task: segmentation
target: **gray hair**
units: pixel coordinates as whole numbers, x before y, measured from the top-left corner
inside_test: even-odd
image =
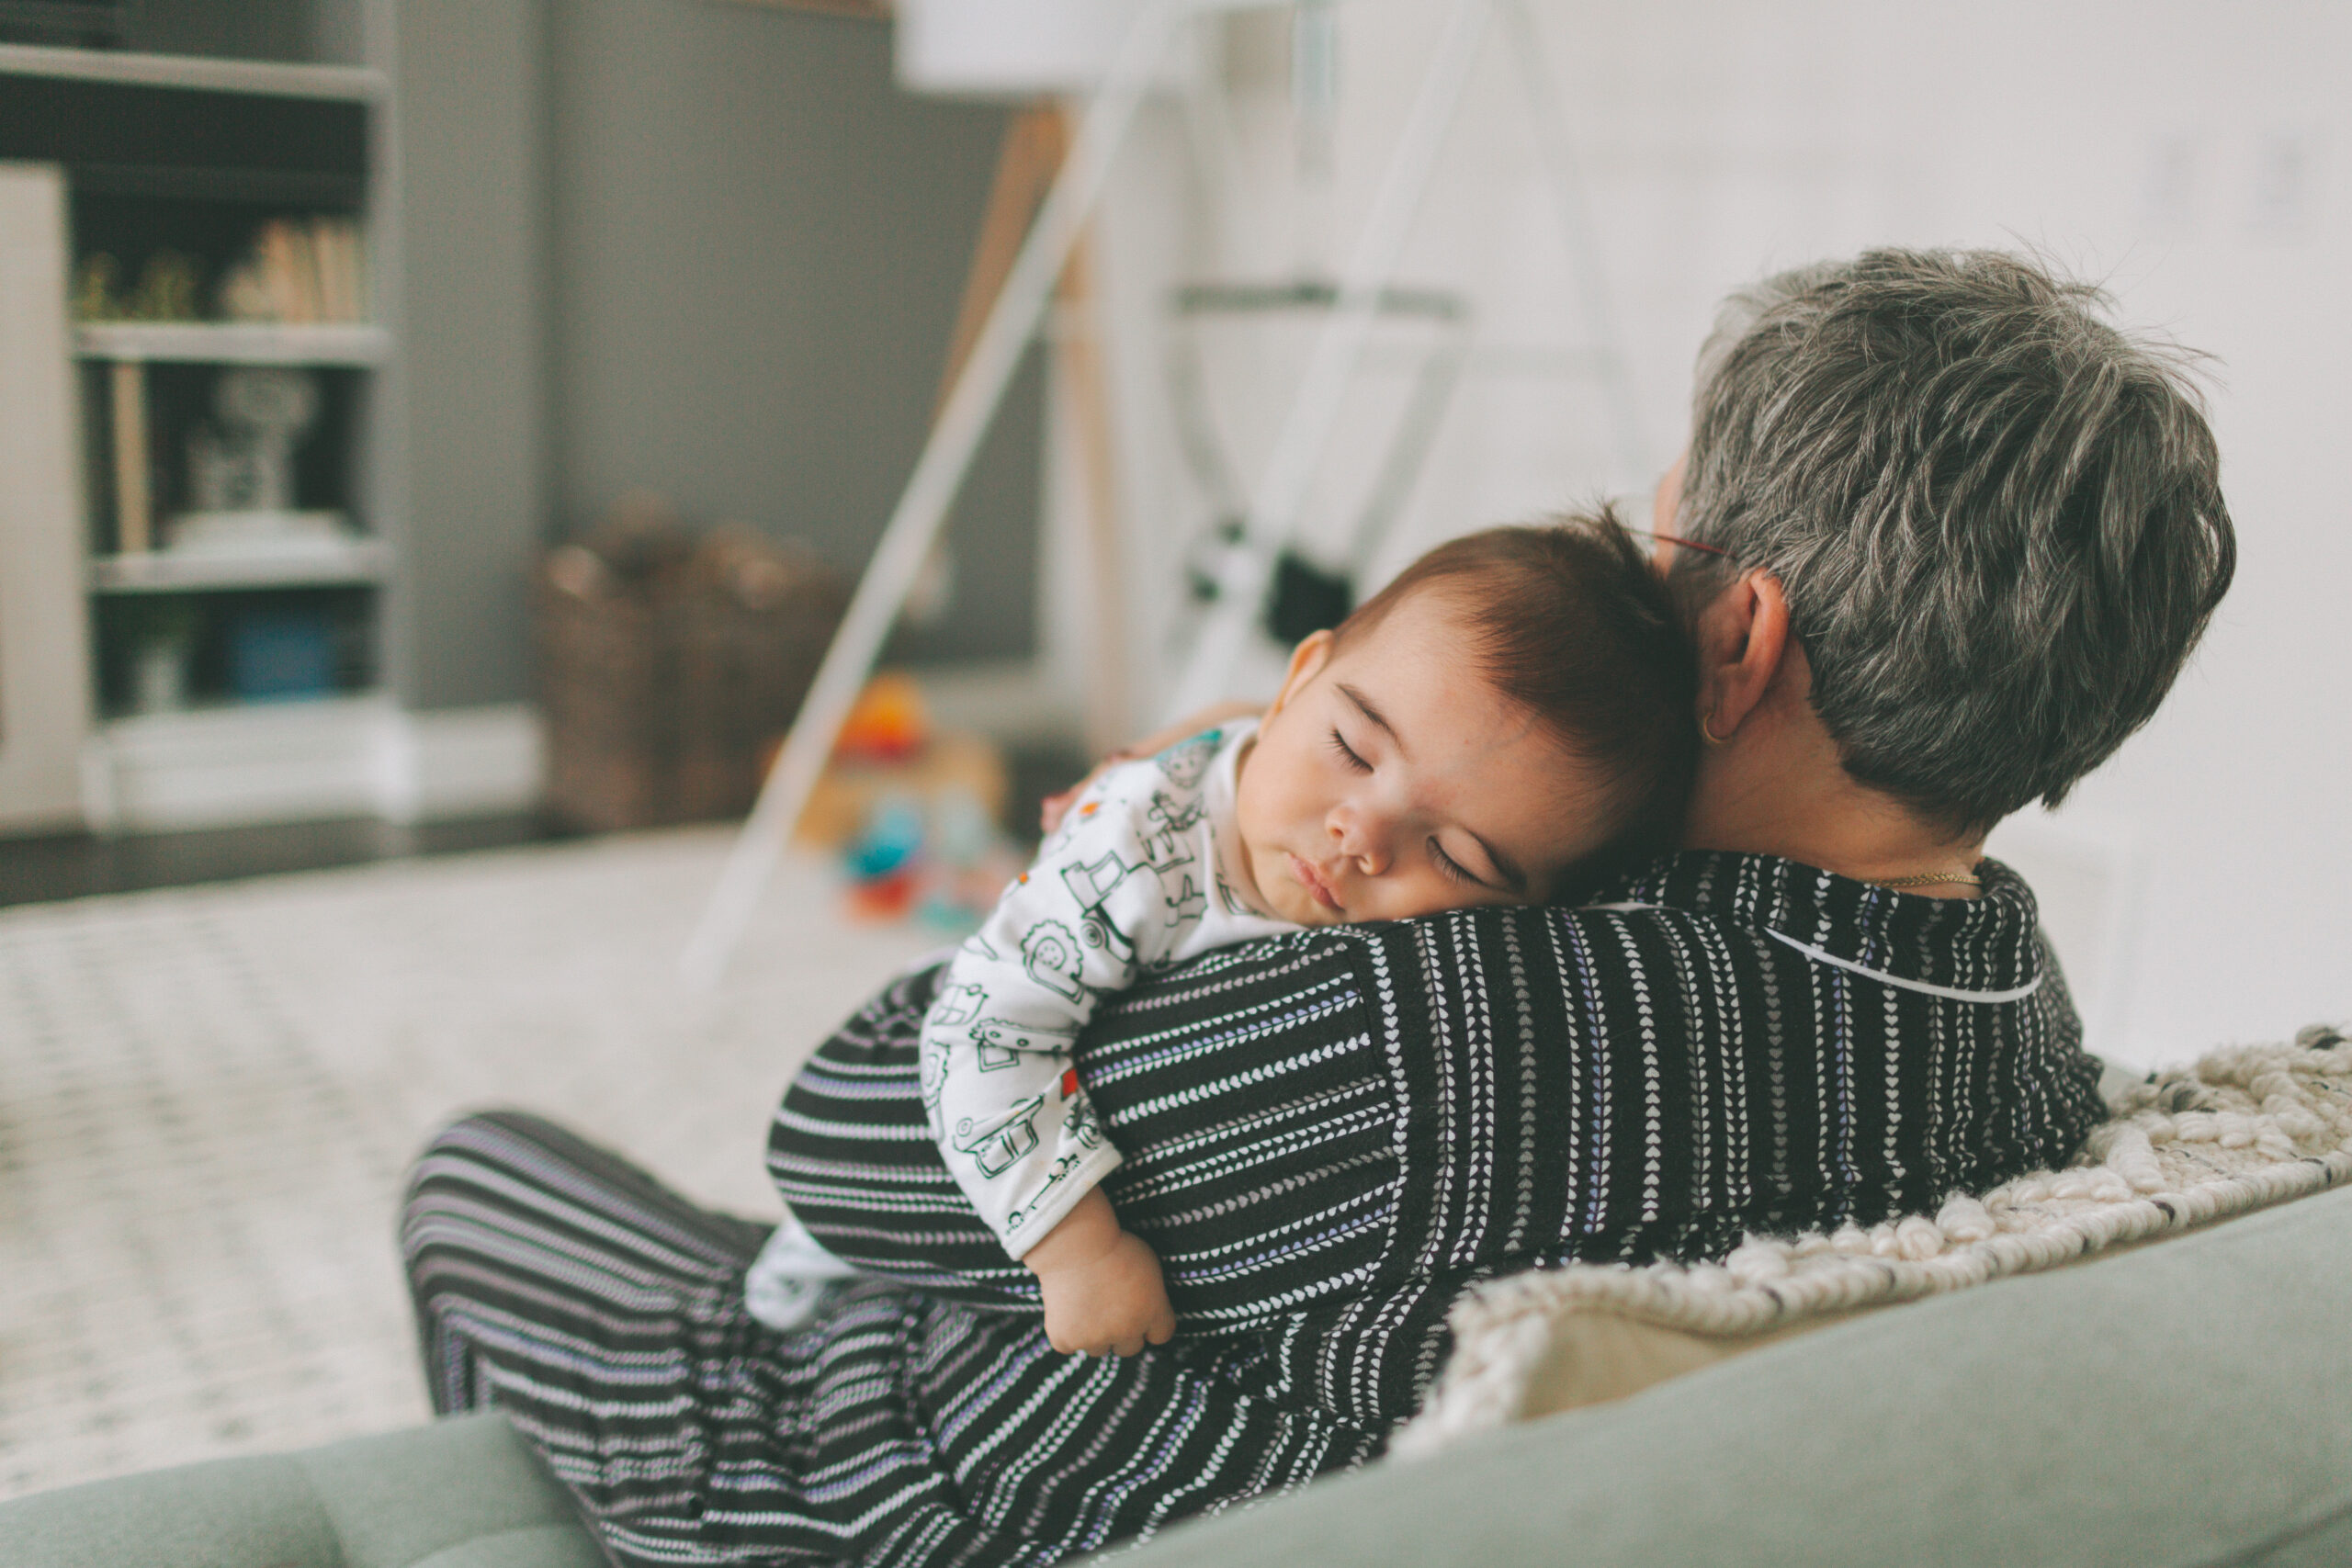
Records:
[[[2100,291],[2003,253],[1882,251],[1778,276],[1729,299],[1702,355],[1678,529],[1729,558],[1682,557],[1681,577],[1702,592],[1758,566],[1778,575],[1812,673],[1812,702],[1852,777],[1960,831],[1985,828],[2035,798],[2052,806],[2154,714],[2226,591],[2235,568],[2234,533],[2218,485],[2218,451],[2181,352],[2126,335],[2093,313],[2109,302]]]

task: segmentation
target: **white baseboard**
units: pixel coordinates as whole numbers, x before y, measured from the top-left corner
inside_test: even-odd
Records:
[[[526,704],[411,712],[379,695],[311,702],[250,705],[135,717],[101,726],[82,748],[82,806],[90,828],[100,832],[147,832],[362,816],[406,823],[526,809],[541,797],[544,745],[536,711]],[[1031,660],[1008,661],[920,672],[934,717],[944,727],[973,729],[1002,740],[1074,737],[1076,717]]]
[[[543,739],[537,711],[526,704],[413,712],[402,715],[412,740],[411,778],[413,782],[410,819],[434,820],[527,809],[540,799],[544,767]]]
[[[371,815],[396,821],[425,820],[526,808],[539,796],[541,751],[537,715],[526,705],[410,713],[378,696],[141,716],[106,726],[90,738],[83,755],[83,805],[90,828],[102,832],[156,831]]]

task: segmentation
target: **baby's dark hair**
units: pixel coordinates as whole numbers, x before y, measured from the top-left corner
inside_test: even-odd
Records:
[[[1338,647],[1367,634],[1409,596],[1443,591],[1468,622],[1482,672],[1499,695],[1526,713],[1604,779],[1610,828],[1602,848],[1560,874],[1554,901],[1579,897],[1612,874],[1670,847],[1680,827],[1697,754],[1695,657],[1673,598],[1644,553],[1608,508],[1541,525],[1493,527],[1450,540],[1415,560],[1336,628]]]

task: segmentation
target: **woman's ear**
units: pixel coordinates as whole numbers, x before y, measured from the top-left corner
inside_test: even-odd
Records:
[[[1791,647],[1792,632],[1784,592],[1775,574],[1758,568],[1747,572],[1700,609],[1694,626],[1700,674],[1697,718],[1706,738],[1716,744],[1727,743],[1770,692]]]
[[[1271,718],[1283,708],[1297,692],[1303,689],[1327,664],[1336,646],[1335,635],[1330,629],[1316,631],[1300,641],[1294,649],[1284,683],[1273,702],[1265,711],[1265,716]]]

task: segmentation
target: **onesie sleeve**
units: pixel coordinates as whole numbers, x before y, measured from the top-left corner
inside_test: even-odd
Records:
[[[1102,996],[1125,990],[1148,968],[1166,959],[1200,921],[1206,901],[1188,860],[1178,875],[1167,874],[1170,820],[1197,819],[1198,769],[1171,773],[1164,757],[1110,769],[1082,795],[1033,865],[1009,886],[979,931],[960,947],[925,1018],[921,1039],[922,1087],[927,1119],[950,1171],[1012,1257],[1020,1258],[1121,1161],[1071,1065],[1071,1048]]]

